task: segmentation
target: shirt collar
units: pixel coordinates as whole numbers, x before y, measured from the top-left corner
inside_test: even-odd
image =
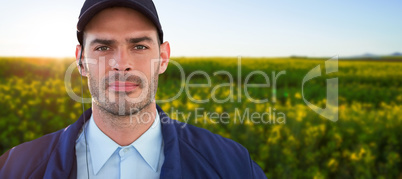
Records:
[[[92,162],[93,170],[96,175],[111,156],[115,152],[117,148],[121,147],[101,131],[95,123],[93,119],[93,115],[91,115],[88,126],[87,134],[88,144],[90,151],[91,158]],[[144,133],[135,141],[130,145],[134,146],[148,165],[155,171],[157,171],[159,162],[160,155],[160,151],[162,147],[162,134],[161,129],[160,118],[158,113],[157,113],[154,121],[150,128]]]
[[[131,144],[135,147],[140,154],[147,163],[155,172],[157,171],[159,162],[162,145],[163,145],[160,118],[158,113],[156,113],[156,116],[154,122],[148,130],[143,134],[135,141]]]

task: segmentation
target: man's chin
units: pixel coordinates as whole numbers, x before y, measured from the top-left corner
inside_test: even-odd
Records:
[[[132,112],[129,110],[125,109],[121,111],[119,109],[111,108],[113,109],[100,107],[104,110],[102,111],[104,111],[115,116],[128,116],[132,115],[136,113],[138,113],[138,111],[136,112]]]
[[[142,110],[151,104],[151,101],[148,102],[148,103],[137,106],[131,106],[126,103],[121,105],[115,104],[117,103],[107,104],[95,103],[100,109],[101,110],[107,113],[117,116],[128,116],[137,114]]]

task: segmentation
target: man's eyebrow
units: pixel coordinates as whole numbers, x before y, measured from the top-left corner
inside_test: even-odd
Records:
[[[152,42],[153,42],[152,38],[151,38],[147,36],[142,36],[144,37],[132,38],[127,39],[125,40],[129,43],[137,43],[145,41]]]
[[[111,45],[115,43],[115,40],[100,39],[95,39],[91,41],[90,45],[99,44],[107,45]]]

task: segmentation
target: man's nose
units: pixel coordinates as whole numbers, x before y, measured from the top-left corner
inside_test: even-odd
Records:
[[[114,60],[115,60],[114,65],[112,65],[114,71],[131,71],[133,68],[133,60],[130,58],[128,50],[120,49],[120,51],[119,49],[115,55]]]

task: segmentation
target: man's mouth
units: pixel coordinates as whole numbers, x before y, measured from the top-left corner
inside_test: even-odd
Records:
[[[109,83],[109,85],[108,85],[110,90],[117,91],[121,92],[119,91],[129,92],[134,90],[139,87],[139,84],[130,82],[112,82],[114,83]]]

